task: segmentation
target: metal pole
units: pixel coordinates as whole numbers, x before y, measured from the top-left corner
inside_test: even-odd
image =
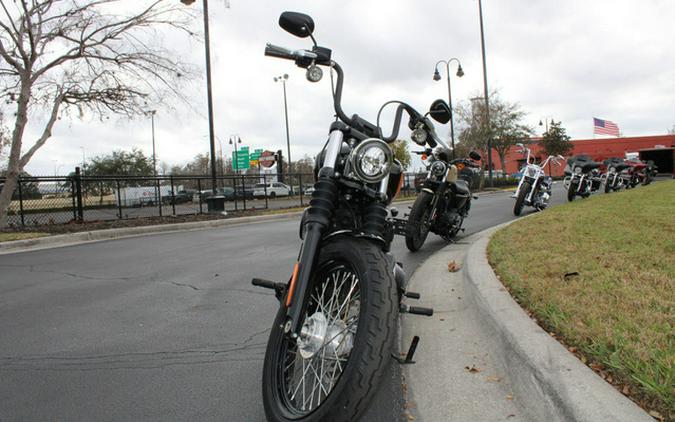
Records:
[[[454,126],[453,111],[451,91],[450,70],[449,66],[450,60],[444,64],[446,64],[447,81],[448,87],[448,93],[450,112],[450,121],[452,154],[452,158],[455,159],[455,149],[454,130]]]
[[[493,188],[492,158],[492,143],[491,139],[492,135],[491,131],[490,120],[487,79],[485,45],[482,6],[482,1],[478,0],[481,37],[481,40],[484,83],[485,115],[487,129],[488,137],[487,135],[488,164],[489,186]]]
[[[287,104],[286,83],[286,79],[283,80],[284,103],[286,128],[287,146],[288,162],[288,166],[289,182],[290,180],[290,175],[292,172],[292,163],[290,149],[289,125],[288,116]]]
[[[205,39],[205,56],[207,80],[207,93],[208,115],[209,130],[210,150],[211,165],[212,191],[216,195],[216,166],[215,143],[213,108],[212,89],[210,54],[209,18],[208,17],[208,0],[203,0],[204,27]]]
[[[151,116],[152,138],[152,143],[153,165],[153,174],[156,178],[157,176],[156,163],[156,156],[155,137],[155,133],[154,116],[156,112],[154,109],[152,112],[151,110]]]

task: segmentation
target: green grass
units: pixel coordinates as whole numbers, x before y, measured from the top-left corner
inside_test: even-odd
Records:
[[[48,233],[34,232],[0,232],[0,242],[6,241],[21,240],[34,238],[48,236]]]
[[[566,345],[577,348],[605,377],[649,410],[658,410],[667,420],[675,418],[675,181],[666,181],[628,191],[596,196],[553,208],[530,218],[521,220],[496,233],[488,247],[489,260],[502,281],[521,304],[532,313],[547,330],[555,332]],[[565,277],[574,271],[580,274]]]

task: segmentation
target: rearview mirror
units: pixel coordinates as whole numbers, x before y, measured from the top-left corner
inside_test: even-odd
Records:
[[[445,124],[449,122],[451,118],[451,110],[447,103],[443,99],[438,99],[433,102],[430,108],[429,113],[432,118],[441,124]]]
[[[300,38],[305,38],[311,35],[315,27],[313,19],[309,16],[305,14],[296,12],[287,12],[282,13],[279,19],[279,25],[288,32]]]
[[[472,160],[476,161],[480,161],[482,157],[481,156],[479,153],[473,150],[469,152],[469,156]]]

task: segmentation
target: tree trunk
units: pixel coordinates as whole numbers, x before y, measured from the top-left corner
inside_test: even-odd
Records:
[[[506,151],[502,152],[499,152],[499,156],[502,172],[503,178],[505,178],[507,173],[506,172],[506,168],[505,161]]]
[[[20,93],[17,103],[17,113],[14,130],[12,136],[12,141],[5,183],[0,194],[0,229],[6,227],[8,223],[8,211],[14,190],[17,185],[19,175],[23,169],[21,165],[21,154],[22,140],[25,128],[28,118],[28,103],[30,99],[30,81],[22,77]]]

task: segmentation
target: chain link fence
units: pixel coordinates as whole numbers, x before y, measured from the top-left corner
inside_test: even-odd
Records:
[[[151,217],[195,215],[208,213],[207,199],[213,195],[212,176],[175,175],[159,176],[89,176],[81,174],[77,168],[75,174],[70,176],[21,177],[14,192],[8,215],[9,225],[13,227],[27,227],[75,222],[88,222]],[[284,174],[285,183],[281,183],[275,175],[225,175],[216,177],[216,195],[224,197],[225,211],[232,216],[245,211],[269,209],[281,209],[308,206],[313,191],[314,175],[309,173]],[[399,197],[412,197],[417,193],[426,173],[405,173]],[[4,185],[4,179],[0,177],[0,186]]]

